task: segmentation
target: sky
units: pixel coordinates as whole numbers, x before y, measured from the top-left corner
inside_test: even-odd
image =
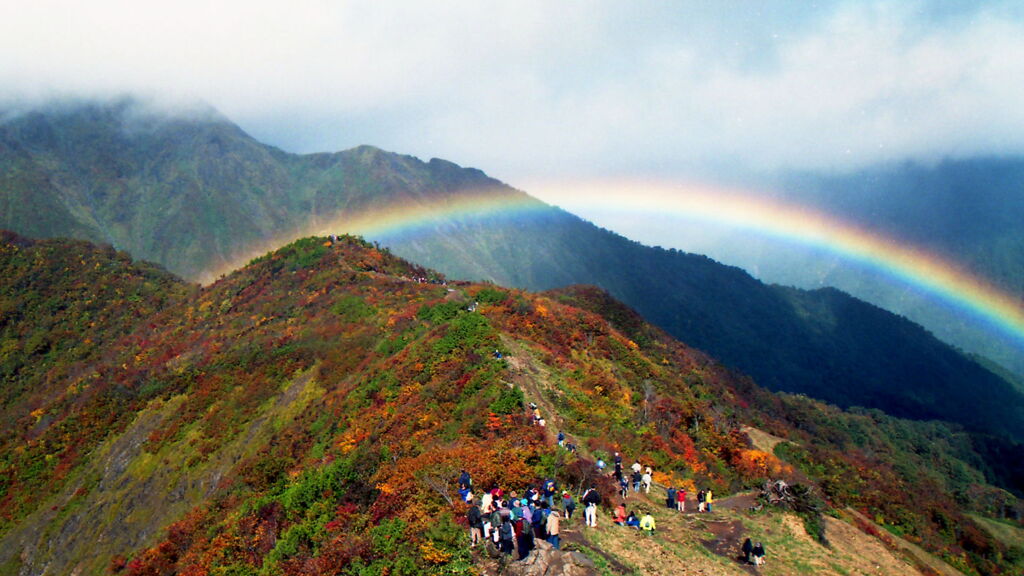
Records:
[[[140,94],[168,104],[205,101],[261,140],[292,152],[336,151],[365,143],[427,159],[436,156],[478,169],[525,190],[546,181],[651,177],[731,180],[781,170],[851,170],[878,162],[1024,153],[1024,10],[1019,2],[827,1],[556,2],[525,0],[498,2],[179,1],[175,2],[0,0],[0,103],[16,107],[56,97]]]

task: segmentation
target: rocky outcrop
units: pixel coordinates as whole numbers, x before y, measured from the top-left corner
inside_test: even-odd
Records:
[[[533,551],[522,560],[499,559],[490,561],[482,568],[482,575],[487,576],[594,576],[598,574],[594,562],[578,551],[568,551],[556,550],[546,541],[537,540]]]

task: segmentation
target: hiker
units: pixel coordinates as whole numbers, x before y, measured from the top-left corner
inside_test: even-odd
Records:
[[[753,544],[750,538],[746,538],[742,545],[741,551],[744,553],[745,563],[750,564],[751,562],[751,555],[754,548]]]
[[[560,524],[558,510],[551,510],[546,522],[547,540],[555,550],[560,550]]]
[[[516,513],[516,518],[521,518],[527,523],[532,523],[533,510],[530,508],[528,499],[522,498],[518,503],[518,508],[514,509]]]
[[[648,466],[646,471],[641,478],[641,484],[644,488],[645,494],[649,494],[651,485],[653,480],[651,470]]]
[[[626,519],[625,524],[626,526],[635,528],[639,528],[640,524],[640,520],[636,517],[635,513],[631,511]]]
[[[616,451],[614,455],[615,476],[617,480],[621,480],[623,477],[622,463],[622,459],[621,455]]]
[[[559,447],[565,447],[565,437],[566,439],[564,432],[560,430],[558,433],[557,438],[557,443]]]
[[[656,524],[654,519],[652,515],[647,511],[644,516],[640,519],[639,527],[644,533],[649,535],[653,534],[656,528]]]
[[[516,534],[516,544],[518,551],[518,555],[520,560],[524,559],[533,548],[533,532],[531,522],[531,518],[524,517],[515,520]],[[522,511],[529,513],[529,508],[526,504],[525,499],[520,502],[523,504]]]
[[[685,502],[687,494],[686,490],[680,490],[677,495],[676,503],[679,512],[685,512]]]
[[[603,473],[606,466],[605,462],[601,459],[598,459],[596,463],[599,473]]]
[[[483,534],[483,538],[487,539],[491,537],[491,531],[492,527],[491,516],[494,510],[493,503],[493,497],[491,493],[485,491],[480,502],[480,509],[482,518]]]
[[[550,510],[545,501],[544,507],[534,509],[531,522],[533,530],[533,534],[534,538],[543,540],[547,538],[546,527],[547,520]]]
[[[467,513],[467,518],[470,529],[471,547],[475,547],[483,538],[483,520],[481,510],[476,501],[471,499],[471,505]]]
[[[639,471],[634,471],[632,475],[633,491],[635,492],[639,492],[642,480],[642,476]]]
[[[495,545],[500,545],[500,538],[499,534],[503,519],[500,513],[501,506],[496,506],[492,512],[489,519],[491,526],[491,537]]]
[[[709,488],[705,495],[705,499],[706,511],[711,514],[712,509],[713,497],[712,492]]]
[[[568,520],[571,520],[575,509],[576,508],[576,504],[571,495],[568,491],[563,491],[562,496],[562,500],[563,510],[565,514],[565,518]]]
[[[463,468],[458,479],[458,483],[460,490],[465,489],[471,489],[472,485],[471,477],[469,473]]]
[[[585,520],[588,527],[597,527],[597,507],[601,502],[601,497],[594,487],[590,487],[585,493],[582,498],[583,502],[586,506],[585,511]]]
[[[514,549],[514,536],[513,527],[511,521],[505,518],[496,533],[500,536],[499,544],[499,548],[502,553],[511,556]]]
[[[677,492],[675,488],[670,486],[667,491],[666,502],[666,507],[670,509],[676,509],[676,500]]]
[[[631,467],[634,473],[639,474],[641,473],[642,467],[638,460],[637,459]]]
[[[620,487],[619,492],[620,495],[624,500],[627,496],[629,491],[628,486],[626,479],[623,477],[619,479],[619,483]]]
[[[705,494],[704,490],[700,490],[697,494],[698,512],[701,513],[705,512]]]
[[[627,515],[626,513],[625,502],[621,502],[616,508],[614,512],[613,521],[616,525],[624,526],[626,519]]]
[[[554,479],[547,479],[543,485],[542,496],[543,500],[547,503],[549,509],[554,507],[554,496],[557,491],[557,485]]]
[[[761,542],[757,542],[752,550],[752,554],[755,566],[760,566],[764,564],[765,560],[764,561],[765,552],[764,548]]]

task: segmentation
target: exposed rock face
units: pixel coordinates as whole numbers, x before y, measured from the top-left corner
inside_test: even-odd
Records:
[[[580,552],[555,550],[547,541],[535,540],[535,547],[526,558],[520,561],[512,560],[504,562],[489,562],[482,571],[483,575],[492,576],[500,575],[505,576],[594,576],[598,574],[594,563]]]

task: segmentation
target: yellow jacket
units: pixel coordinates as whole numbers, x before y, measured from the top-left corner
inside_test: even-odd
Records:
[[[656,524],[654,518],[650,514],[646,514],[641,518],[640,523],[640,529],[648,531],[654,531],[656,528]]]

